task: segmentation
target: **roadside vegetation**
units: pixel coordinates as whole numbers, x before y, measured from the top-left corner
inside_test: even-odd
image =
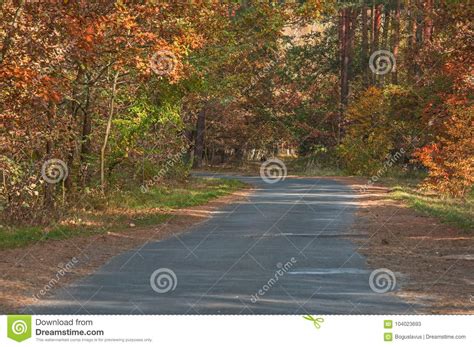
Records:
[[[213,199],[229,194],[246,186],[238,180],[206,178],[192,178],[185,181],[178,182],[168,181],[166,186],[154,187],[148,191],[144,192],[137,189],[132,191],[116,191],[112,193],[105,199],[101,199],[93,205],[84,206],[80,209],[67,210],[66,214],[57,218],[56,222],[41,226],[21,225],[8,226],[0,225],[0,249],[6,249],[20,247],[39,241],[65,239],[76,236],[83,236],[96,235],[110,231],[116,233],[134,228],[154,226],[173,218],[173,210],[206,204]]]
[[[392,189],[391,197],[407,202],[409,206],[426,215],[437,217],[442,221],[465,230],[471,233],[474,229],[474,192],[472,192],[463,199],[457,199],[446,197],[441,197],[435,193],[427,193],[415,188],[411,188],[408,186],[395,185]]]

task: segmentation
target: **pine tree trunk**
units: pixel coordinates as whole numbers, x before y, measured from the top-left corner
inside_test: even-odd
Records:
[[[349,24],[349,20],[348,9],[341,9],[340,44],[340,54],[341,58],[340,60],[341,64],[340,75],[340,101],[342,105],[346,105],[347,101],[348,87],[348,65],[349,61],[348,50],[348,42]]]
[[[337,142],[340,143],[341,137],[341,126],[342,120],[344,116],[345,111],[345,107],[347,100],[347,62],[347,41],[346,43],[347,35],[346,36],[347,28],[347,8],[340,9],[339,22],[339,39],[340,61],[340,110],[338,119],[337,124]]]
[[[372,50],[373,52],[379,49],[379,41],[381,24],[382,12],[382,6],[384,5],[377,5],[375,8],[374,21],[374,25],[373,30],[374,30],[372,46]]]
[[[338,123],[338,144],[340,140],[342,129],[341,129],[344,118],[345,111],[347,107],[349,94],[349,86],[351,71],[350,66],[351,68],[353,46],[354,40],[355,26],[358,14],[357,10],[347,8],[341,9],[340,22],[340,28],[339,32],[340,38],[340,61],[341,65],[340,72],[340,113]]]
[[[388,41],[390,25],[390,21],[391,17],[390,8],[386,7],[384,9],[384,19],[383,30],[382,47],[383,49],[387,49],[388,47]]]
[[[415,59],[423,45],[423,36],[424,28],[423,23],[424,19],[423,15],[424,13],[423,4],[421,0],[416,0],[416,15],[415,38]],[[417,82],[421,76],[421,68],[419,64],[415,61],[414,68],[414,72]]]
[[[381,19],[381,13],[382,5],[375,5],[375,1],[374,0],[373,11],[374,9],[373,20],[373,34],[372,49],[372,53],[373,53],[378,50],[379,50],[379,39],[380,35]],[[372,83],[375,84],[377,83],[377,76],[376,74],[372,74]]]
[[[395,58],[395,60],[398,64],[399,51],[400,37],[400,14],[401,0],[396,0],[396,5],[395,16],[392,22],[393,29],[392,38],[392,51]],[[395,68],[392,73],[392,83],[394,84],[398,84],[398,68]]]
[[[363,78],[364,87],[368,87],[369,83],[369,72],[368,63],[369,65],[368,58],[368,22],[367,24],[368,19],[367,6],[364,4],[362,8],[362,31],[361,54],[361,59]]]

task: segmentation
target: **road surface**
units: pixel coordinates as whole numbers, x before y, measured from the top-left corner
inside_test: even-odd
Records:
[[[149,242],[138,248],[116,256],[90,276],[57,291],[53,297],[42,301],[38,305],[25,308],[24,313],[47,314],[404,314],[416,313],[416,308],[402,301],[394,295],[400,283],[400,274],[395,274],[397,284],[388,281],[389,291],[382,293],[372,290],[370,276],[374,269],[369,268],[365,257],[357,252],[357,247],[349,236],[363,238],[369,236],[350,232],[359,195],[346,185],[330,179],[304,178],[288,178],[272,185],[257,177],[239,177],[255,186],[257,190],[245,200],[227,205],[215,212],[209,220],[166,240]]]

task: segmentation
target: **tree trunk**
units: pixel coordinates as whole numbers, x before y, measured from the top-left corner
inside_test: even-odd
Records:
[[[340,9],[339,22],[339,39],[340,61],[340,110],[338,119],[337,124],[337,142],[340,143],[341,137],[341,126],[342,120],[344,116],[345,111],[345,107],[347,100],[347,59],[347,41],[346,43],[347,35],[346,36],[347,28],[347,8]]]
[[[372,50],[373,52],[379,49],[379,41],[381,24],[381,20],[382,6],[384,5],[377,5],[375,8],[374,20],[373,29],[374,33],[373,35]]]
[[[340,101],[341,105],[347,105],[348,83],[348,61],[349,63],[348,49],[347,34],[349,30],[348,25],[348,9],[345,8],[341,10],[340,21],[340,84]]]
[[[368,12],[367,6],[364,4],[362,8],[362,31],[361,54],[361,59],[363,78],[364,87],[368,87],[369,83],[368,52],[368,22],[367,24],[368,19],[367,10]]]
[[[78,67],[76,79],[72,84],[72,89],[71,93],[73,101],[71,101],[70,110],[72,117],[72,122],[74,122],[67,127],[70,132],[70,146],[67,157],[67,165],[69,169],[69,174],[65,182],[65,186],[68,191],[71,190],[73,183],[73,177],[72,173],[73,171],[74,161],[76,149],[76,143],[79,135],[75,133],[78,122],[78,116],[80,109],[79,101],[78,96],[80,92],[79,84],[83,77],[83,69],[80,67]]]
[[[341,63],[340,72],[340,113],[338,121],[338,134],[337,132],[338,143],[340,143],[342,129],[342,125],[346,108],[347,108],[349,92],[350,72],[350,68],[352,60],[352,56],[354,37],[355,25],[358,13],[355,9],[345,8],[341,9],[339,33],[340,45],[340,65]]]
[[[383,5],[375,5],[375,1],[374,0],[373,11],[374,9],[373,18],[373,24],[372,28],[373,32],[373,37],[372,46],[371,48],[372,54],[379,49],[379,39],[380,35],[381,19],[381,10]],[[376,74],[372,74],[372,84],[376,84],[377,80],[377,76]]]
[[[433,0],[426,0],[424,3],[424,16],[423,35],[423,39],[426,43],[427,42],[431,41],[431,39],[433,28],[433,21],[432,17],[433,5],[434,5]]]
[[[194,155],[194,149],[192,145],[189,144],[192,144],[194,141],[194,132],[192,129],[188,129],[184,132],[187,142],[187,148],[185,156],[185,159],[186,163],[191,163],[193,159]]]
[[[390,19],[391,17],[390,12],[390,8],[389,7],[385,7],[384,10],[384,20],[383,29],[382,48],[384,49],[388,49],[388,41],[390,25]]]
[[[368,29],[369,33],[369,37],[368,39],[370,43],[370,47],[367,48],[371,51],[369,52],[372,53],[373,32],[373,23],[375,7],[373,6],[371,6],[368,10],[370,13],[369,19],[370,21],[370,28]]]
[[[395,17],[392,22],[393,29],[392,40],[392,49],[395,60],[398,64],[399,49],[400,39],[400,14],[401,0],[396,0],[396,4]],[[397,68],[392,71],[392,83],[394,84],[398,84],[398,70]]]
[[[194,157],[193,168],[202,168],[202,162],[204,150],[204,142],[206,122],[206,109],[207,105],[205,104],[201,109],[198,115],[196,127],[195,149],[194,153]]]
[[[117,71],[114,76],[113,84],[112,89],[112,93],[106,130],[102,147],[101,146],[100,167],[100,171],[101,187],[103,194],[105,191],[105,153],[111,128],[115,105],[115,99],[116,95],[117,83],[119,73]]]
[[[421,0],[416,0],[416,15],[415,38],[415,58],[418,54],[418,53],[422,47],[423,43],[423,34],[424,30],[423,23],[424,19],[423,14],[423,5]],[[416,77],[417,82],[421,75],[421,68],[419,64],[415,60],[414,67],[414,74]]]
[[[90,87],[87,83],[86,88],[86,98],[85,105],[83,111],[82,131],[81,142],[81,153],[80,155],[81,163],[85,163],[88,157],[91,153],[91,141],[90,137],[92,128],[92,122],[91,118],[89,114],[90,96]]]
[[[44,197],[44,205],[45,209],[50,210],[54,209],[54,195],[55,185],[49,183],[45,184]],[[48,104],[47,114],[48,124],[48,129],[50,133],[54,127],[53,121],[56,117],[56,106],[51,100]],[[53,148],[53,143],[51,139],[47,139],[45,149],[46,153],[46,157],[48,160],[51,159],[51,155]]]
[[[356,22],[357,24],[358,10],[356,9],[351,9],[353,10],[349,10],[348,24],[347,41],[348,49],[347,53],[348,57],[348,84],[351,79],[352,75],[351,67],[352,67],[353,56],[354,46],[355,34]],[[348,90],[349,92],[349,87]]]
[[[389,6],[385,6],[384,9],[383,34],[382,39],[382,43],[381,48],[385,50],[390,50],[390,46],[388,41],[389,37],[390,25],[391,19],[391,15]],[[382,76],[382,84],[385,84],[386,78],[387,80],[389,76]]]
[[[340,73],[341,85],[341,104],[347,107],[349,91],[349,84],[351,72],[351,64],[353,56],[354,35],[356,22],[358,14],[357,10],[351,9],[343,9],[341,14],[340,39],[340,43],[341,69]]]
[[[244,152],[242,148],[241,147],[237,147],[236,149],[235,147],[235,159],[238,163],[242,163],[244,155]]]

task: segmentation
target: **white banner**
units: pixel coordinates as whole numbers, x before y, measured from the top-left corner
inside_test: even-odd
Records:
[[[143,346],[189,346],[193,345],[218,346],[306,346],[310,344],[314,346],[340,345],[381,346],[401,345],[406,346],[474,346],[473,334],[474,320],[473,316],[414,316],[405,315],[386,316],[326,315],[301,316],[283,315],[274,316],[258,315],[217,315],[207,316],[161,315],[125,315],[121,316],[107,315],[88,316],[48,315],[27,316],[23,315],[2,316],[0,323],[0,346],[16,346],[19,341],[22,346],[67,346],[71,345],[106,346],[124,345]]]

